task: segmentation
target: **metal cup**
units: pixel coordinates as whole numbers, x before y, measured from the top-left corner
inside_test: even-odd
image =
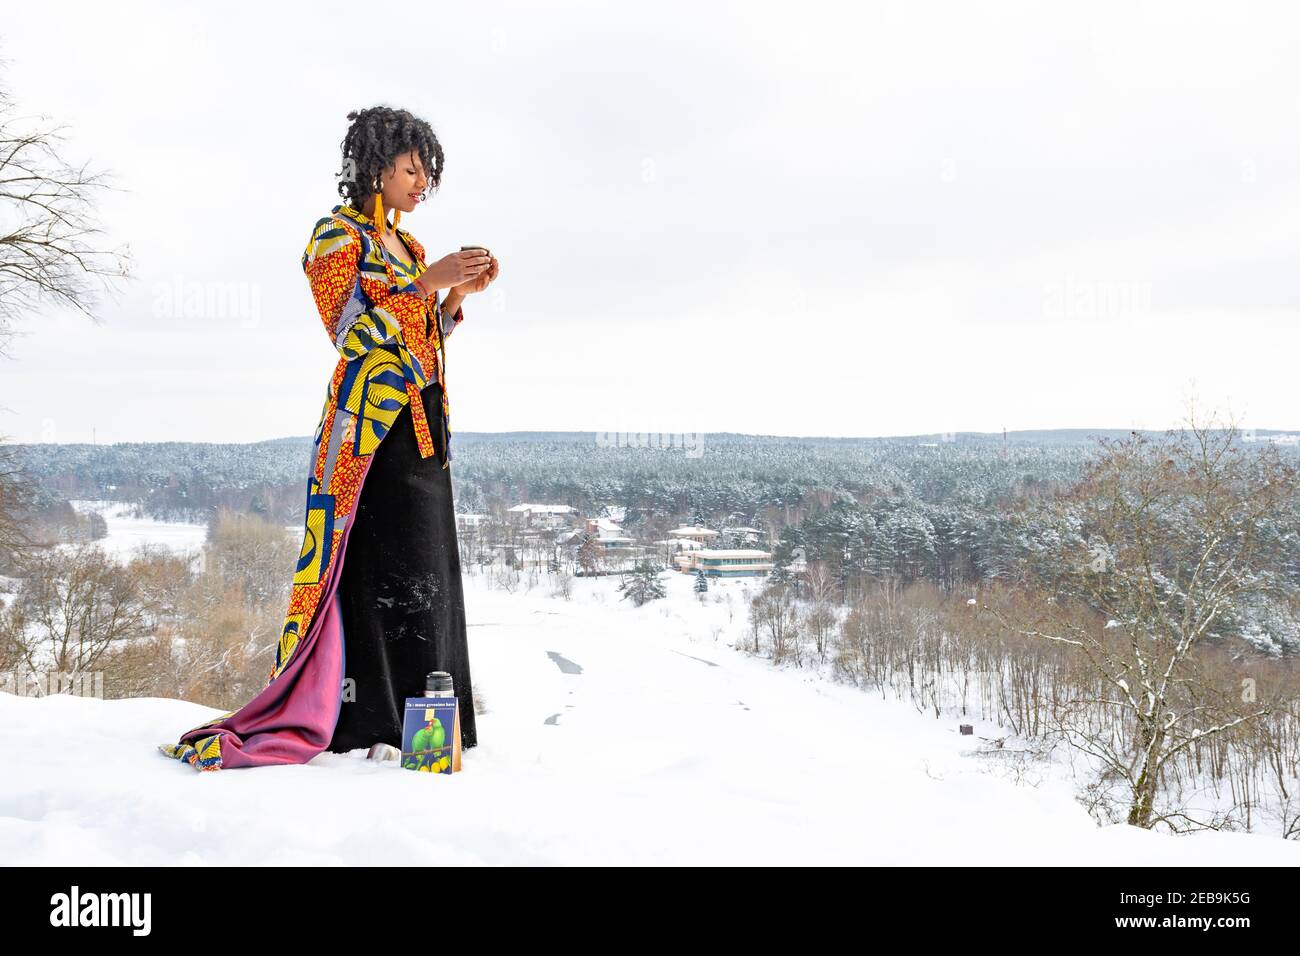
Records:
[[[370,749],[367,755],[367,759],[382,761],[395,760],[400,760],[401,751],[391,745],[381,742],[376,742]]]

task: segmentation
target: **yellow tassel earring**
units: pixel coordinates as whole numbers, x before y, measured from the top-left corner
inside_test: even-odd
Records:
[[[392,225],[395,232],[400,221],[401,211],[400,209],[395,209],[393,215],[393,220]]]
[[[377,229],[381,234],[385,231],[386,221],[386,217],[383,209],[382,198],[382,194],[379,190],[375,192],[374,214],[373,218]]]

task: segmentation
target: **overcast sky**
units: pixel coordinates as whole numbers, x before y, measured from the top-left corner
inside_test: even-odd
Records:
[[[859,435],[1062,427],[1170,427],[1182,421],[1188,396],[1253,428],[1300,428],[1297,388],[1300,210],[1300,20],[1282,3],[693,3],[251,4],[5,4],[0,33],[3,79],[20,109],[67,125],[66,157],[110,171],[122,190],[99,203],[111,240],[130,245],[135,277],[101,302],[102,326],[55,307],[16,319],[24,331],[0,365],[0,434],[25,441],[250,441],[312,433],[337,355],[318,318],[299,262],[313,222],[339,201],[334,180],[348,110],[382,103],[407,108],[431,122],[446,152],[442,188],[404,222],[435,258],[473,242],[491,246],[503,270],[492,291],[467,299],[464,322],[449,341],[447,378],[453,431],[564,430]],[[236,307],[166,310],[175,289],[232,295]]]

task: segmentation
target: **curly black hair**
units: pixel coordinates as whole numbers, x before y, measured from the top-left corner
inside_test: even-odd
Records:
[[[338,192],[354,208],[360,209],[366,198],[373,194],[380,172],[387,169],[397,157],[413,150],[417,151],[428,178],[430,191],[436,191],[440,183],[444,159],[442,147],[429,123],[406,110],[380,106],[348,112],[347,118],[351,124],[342,142],[342,170],[339,174]]]

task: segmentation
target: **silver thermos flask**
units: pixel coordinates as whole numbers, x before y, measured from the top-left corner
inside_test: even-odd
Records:
[[[445,671],[432,671],[427,676],[424,697],[455,697],[452,674]],[[458,731],[460,726],[459,702],[457,702],[456,727]]]

